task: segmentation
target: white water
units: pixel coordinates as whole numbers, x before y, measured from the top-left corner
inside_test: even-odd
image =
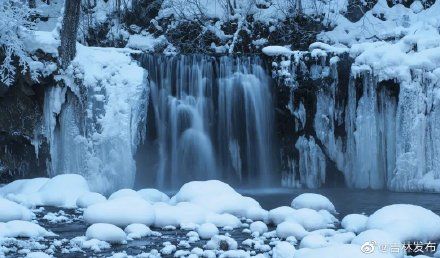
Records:
[[[148,70],[151,88],[151,98],[146,141],[144,145],[145,154],[137,159],[146,159],[137,176],[145,178],[147,184],[162,188],[178,188],[182,183],[192,180],[221,179],[234,184],[253,184],[268,185],[274,172],[273,162],[274,152],[273,109],[270,90],[270,79],[265,72],[258,58],[248,57],[240,58],[222,57],[218,59],[198,55],[170,57],[158,56],[145,56],[143,66]]]

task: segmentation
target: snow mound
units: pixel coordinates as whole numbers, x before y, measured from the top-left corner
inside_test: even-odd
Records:
[[[40,205],[52,206],[70,208],[76,207],[76,202],[79,197],[89,191],[89,187],[87,181],[81,175],[75,174],[62,174],[49,179],[43,178],[39,178],[15,181],[1,188],[3,194],[6,194],[6,198],[29,207]]]
[[[107,223],[119,226],[126,226],[133,223],[139,223],[147,225],[152,225],[155,220],[155,212],[153,207],[149,203],[142,199],[137,197],[125,197],[106,201],[89,206],[84,212],[84,219],[86,222],[91,224],[96,223]]]
[[[107,199],[101,194],[93,192],[89,192],[82,195],[77,199],[76,203],[77,207],[82,208],[86,208],[94,204],[106,201]]]
[[[113,193],[109,196],[108,200],[114,200],[119,198],[132,197],[136,198],[137,197],[141,197],[137,192],[131,189],[121,189]]]
[[[143,224],[135,223],[128,225],[124,230],[124,231],[129,239],[137,239],[151,235],[152,233],[151,229],[147,226]]]
[[[214,236],[206,243],[205,248],[211,250],[221,250],[219,249],[226,250],[236,250],[238,247],[238,243],[232,238],[227,236],[221,235],[218,235]]]
[[[265,55],[270,56],[283,56],[290,57],[294,52],[291,50],[285,47],[281,46],[267,46],[262,49],[262,51]]]
[[[440,216],[439,216],[431,211],[419,206],[404,204],[396,204],[394,205],[386,206],[373,213],[369,218],[367,224],[367,229],[380,229],[396,237],[402,242],[409,241],[432,241],[436,239],[440,239]]]
[[[260,235],[267,232],[268,231],[268,227],[267,226],[264,222],[260,221],[256,221],[252,223],[251,223],[249,227],[249,228],[251,231],[252,232],[258,232]]]
[[[371,242],[374,246],[374,253],[388,253],[398,258],[404,258],[404,253],[402,249],[402,244],[400,240],[395,237],[384,231],[380,230],[372,229],[373,230],[368,230],[361,233],[353,239],[351,243],[361,246],[370,244]],[[384,250],[380,250],[379,246],[384,246],[387,248]],[[392,250],[391,248],[396,248],[400,248],[398,252]]]
[[[52,256],[43,252],[32,252],[28,253],[25,257],[26,258],[51,258]]]
[[[204,223],[198,227],[197,232],[198,233],[200,238],[203,239],[210,239],[214,236],[219,234],[219,231],[217,227],[212,223]]]
[[[136,192],[143,198],[143,199],[150,202],[150,203],[161,202],[169,202],[170,198],[169,196],[162,192],[156,189],[149,188],[147,189],[142,189]]]
[[[35,178],[33,179],[24,179],[16,180],[0,188],[0,196],[5,196],[9,194],[15,194],[13,195],[24,194],[28,194],[37,192],[41,187],[49,181],[49,178]]]
[[[98,223],[92,225],[87,228],[86,232],[86,236],[89,240],[92,239],[97,239],[103,241],[105,241],[111,243],[122,244],[126,242],[126,235],[124,231],[118,227],[111,224],[103,223]]]
[[[295,247],[291,244],[289,242],[281,241],[273,248],[272,255],[273,258],[291,258],[295,257]]]
[[[52,236],[56,236],[55,234],[48,231],[42,227],[34,223],[26,221],[17,220],[13,220],[5,223],[0,223],[0,237],[8,237],[15,238],[19,237],[26,238],[34,238]]]
[[[286,239],[287,238],[292,236],[300,240],[305,237],[308,233],[304,228],[304,227],[299,224],[295,222],[291,222],[287,221],[279,224],[276,229],[276,235],[280,238]]]
[[[245,197],[238,193],[231,187],[227,184],[217,180],[211,180],[207,181],[194,181],[184,184],[176,195],[171,198],[171,203],[186,202],[194,203],[211,211],[217,213],[227,213],[241,217],[245,217],[248,209],[262,209],[259,203],[250,197]]]
[[[24,220],[29,221],[35,217],[35,214],[25,207],[21,205],[16,203],[0,197],[0,222],[6,222],[14,220]]]
[[[298,249],[296,253],[295,252],[295,257],[306,258],[316,258],[320,257],[331,258],[393,258],[393,256],[389,254],[385,254],[379,253],[381,254],[374,253],[370,254],[366,254],[362,252],[360,246],[356,245],[348,244],[343,244],[341,245],[334,245],[326,247],[321,248],[313,249],[308,248]]]
[[[310,234],[306,236],[301,240],[300,247],[298,248],[309,248],[313,249],[325,247],[329,245],[326,239],[323,235],[319,234]]]
[[[81,175],[73,174],[63,174],[54,177],[41,187],[38,192],[42,202],[42,204],[48,206],[65,207],[69,208],[76,207],[76,202],[79,197],[85,193],[89,192],[89,187],[87,181]]]
[[[156,219],[154,225],[157,227],[175,226],[179,226],[183,224],[187,224],[191,223],[200,224],[206,222],[206,217],[209,212],[205,209],[197,205],[191,203],[185,202],[181,202],[174,206],[164,203],[159,202],[154,204],[154,208],[156,216]]]
[[[286,221],[296,222],[309,231],[313,230],[322,229],[330,227],[334,227],[335,219],[332,215],[325,210],[317,211],[307,208],[302,208],[297,210],[286,206],[282,206],[269,211],[269,220],[276,224],[276,225]]]
[[[368,217],[364,215],[358,214],[350,214],[346,216],[345,216],[341,222],[341,226],[348,231],[354,232],[354,233],[358,234],[366,229],[368,220]]]
[[[305,193],[298,196],[292,200],[291,206],[296,209],[307,208],[312,209],[317,211],[322,210],[326,210],[330,212],[331,213],[336,213],[336,210],[332,202],[326,197],[322,195],[313,193]]]

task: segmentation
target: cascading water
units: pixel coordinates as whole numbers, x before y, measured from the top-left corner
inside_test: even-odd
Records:
[[[258,57],[243,57],[239,58],[227,57],[214,58],[200,55],[167,57],[163,56],[145,55],[142,62],[143,67],[149,72],[150,90],[150,100],[148,110],[147,137],[137,157],[138,165],[137,178],[144,178],[140,181],[161,188],[178,188],[182,183],[192,180],[221,179],[237,185],[269,184],[274,173],[274,150],[273,109],[270,88],[270,79],[264,70]]]

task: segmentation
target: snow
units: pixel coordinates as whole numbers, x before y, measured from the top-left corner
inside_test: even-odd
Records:
[[[82,195],[78,198],[76,202],[76,206],[80,208],[86,208],[94,204],[106,201],[107,200],[102,194],[93,192],[89,192]]]
[[[36,215],[27,208],[21,205],[16,203],[0,197],[0,222],[7,222],[13,220],[24,220],[28,221],[32,220],[35,216]]]
[[[238,193],[231,187],[227,184],[217,180],[209,180],[207,181],[194,181],[184,184],[176,195],[171,198],[171,203],[188,202],[198,205],[216,213],[228,213],[236,216],[245,217],[248,209],[262,209],[258,202],[249,197],[245,197]]]
[[[366,230],[368,219],[368,217],[364,215],[358,214],[349,214],[342,219],[341,224],[342,227],[347,230],[355,233],[358,234],[361,232]]]
[[[336,213],[336,210],[332,202],[326,197],[322,195],[313,193],[305,193],[298,196],[292,200],[291,206],[296,209],[307,208],[312,209],[317,211],[322,210],[326,210],[330,212],[331,213]]]
[[[279,224],[286,221],[290,221],[298,223],[303,227],[308,230],[314,230],[321,229],[334,226],[333,224],[335,223],[334,218],[330,213],[320,212],[307,208],[298,209],[298,210],[286,206],[282,206],[269,211],[269,220],[278,225]]]
[[[169,202],[170,199],[169,196],[162,192],[156,189],[149,188],[147,189],[142,189],[136,192],[143,198],[143,199],[150,202],[150,203],[161,202]]]
[[[251,223],[249,227],[250,231],[253,232],[258,232],[261,236],[264,232],[265,234],[268,230],[268,228],[267,226],[264,222],[260,221],[256,221],[252,223]]]
[[[404,204],[393,204],[395,205],[385,206],[374,213],[368,218],[367,229],[377,229],[382,230],[397,238],[402,242],[409,241],[422,241],[426,242],[436,239],[440,239],[440,216],[431,211],[419,206]]]
[[[275,258],[291,258],[295,257],[295,248],[292,244],[288,243],[290,242],[280,241],[274,248],[272,252],[272,257]]]
[[[89,191],[89,187],[87,182],[82,176],[74,174],[62,174],[64,175],[59,175],[52,178],[45,184],[39,189],[38,193],[43,205],[51,206],[64,207],[76,207],[76,202],[78,198],[85,193]]]
[[[140,195],[135,190],[129,189],[121,189],[113,193],[109,196],[108,200],[114,200],[120,198],[131,197],[136,198],[140,198]]]
[[[281,46],[267,46],[262,49],[262,51],[265,55],[273,57],[274,56],[283,56],[290,57],[293,53],[293,51],[285,47]]]
[[[26,258],[51,258],[52,256],[43,252],[32,252],[28,253],[25,257]]]
[[[124,231],[129,239],[138,239],[144,237],[149,236],[153,234],[152,230],[147,226],[143,224],[135,223],[128,225],[124,230]]]
[[[373,230],[368,230],[361,233],[353,239],[351,243],[361,246],[370,243],[374,243],[374,252],[379,254],[380,253],[388,253],[392,255],[397,258],[404,258],[404,253],[402,249],[403,245],[399,239],[392,235],[382,230],[372,229]],[[390,248],[399,248],[398,253]],[[379,248],[384,245],[386,248],[384,251]]]
[[[299,248],[309,248],[313,249],[325,247],[329,245],[325,237],[319,234],[310,234],[306,236],[305,236],[301,241]]]
[[[118,227],[111,224],[103,223],[97,223],[88,227],[86,231],[86,237],[89,239],[96,239],[107,242],[117,244],[122,244],[126,242],[126,235],[124,231]]]
[[[219,234],[219,231],[217,227],[212,223],[204,223],[198,227],[197,232],[200,238],[203,239],[210,239],[214,236]]]
[[[294,257],[307,258],[315,258],[319,257],[332,258],[342,258],[340,257],[347,258],[393,258],[393,256],[389,254],[381,254],[383,253],[377,254],[375,253],[371,254],[367,254],[363,253],[358,245],[346,244],[341,245],[334,245],[326,247],[321,248],[313,249],[306,248],[297,250]]]
[[[292,236],[300,240],[308,234],[308,233],[304,228],[304,227],[299,224],[295,222],[291,222],[287,221],[279,224],[276,228],[276,233],[278,237],[285,239]]]
[[[7,184],[0,188],[0,196],[5,196],[9,194],[13,194],[17,195],[22,194],[28,194],[36,192],[45,184],[49,181],[49,178],[34,178],[32,179],[22,179],[16,180],[8,184]]]
[[[155,221],[155,212],[153,206],[144,200],[138,197],[123,197],[95,204],[88,207],[84,212],[84,220],[88,223],[108,223],[120,226],[126,226],[133,223],[139,223],[147,225],[152,225]]]
[[[0,237],[8,237],[15,238],[19,237],[26,238],[36,238],[40,237],[57,236],[53,233],[48,231],[42,227],[34,223],[26,221],[18,220],[14,220],[4,223],[0,222]]]
[[[126,47],[134,49],[141,50],[147,52],[154,52],[155,47],[158,45],[166,43],[166,39],[162,36],[158,37],[160,38],[156,38],[152,35],[150,34],[142,35],[136,34],[134,35],[130,35],[127,43]]]
[[[236,250],[238,247],[238,243],[232,238],[227,236],[221,235],[218,235],[214,236],[206,243],[205,248],[211,250],[220,250],[220,248],[228,250]]]

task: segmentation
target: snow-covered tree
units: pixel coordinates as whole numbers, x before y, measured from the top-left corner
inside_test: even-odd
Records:
[[[0,3],[0,81],[4,84],[8,86],[12,85],[18,68],[21,68],[24,74],[28,70],[30,62],[32,61],[25,49],[24,44],[25,39],[24,39],[29,32],[27,29],[31,24],[28,19],[30,12],[26,1],[14,0],[2,0]]]

